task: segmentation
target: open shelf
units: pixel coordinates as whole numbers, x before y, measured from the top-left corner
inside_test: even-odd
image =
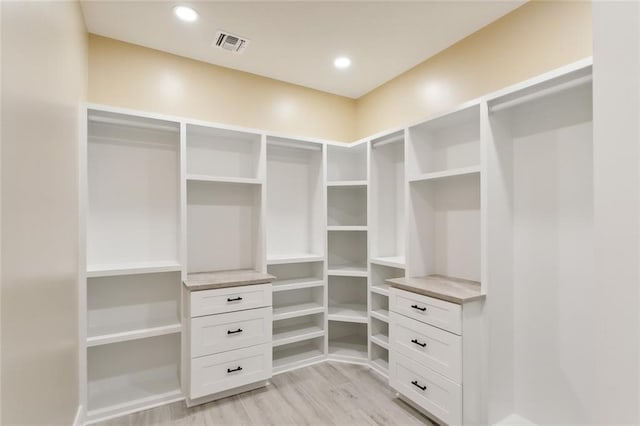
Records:
[[[386,280],[394,278],[400,278],[405,276],[405,271],[404,269],[387,266],[380,264],[371,264],[371,290],[379,294],[387,296],[389,291],[389,286]]]
[[[478,104],[456,111],[409,128],[408,171],[409,180],[433,173],[454,171],[458,169],[476,166],[480,165],[480,108]]]
[[[370,262],[376,265],[389,267],[399,269],[404,269],[406,264],[406,260],[404,256],[388,256],[386,257],[381,257],[371,258]]]
[[[367,270],[367,233],[363,232],[328,232],[328,275],[359,276],[366,276]]]
[[[480,245],[481,223],[480,174],[471,174],[430,181],[412,183],[410,187],[409,240],[409,251],[411,258],[408,264],[411,270],[407,270],[407,276],[420,276],[436,274],[461,278],[480,282]]]
[[[273,373],[277,374],[308,365],[324,360],[325,356],[323,348],[324,346],[324,338],[320,337],[314,339],[275,347],[273,350]]]
[[[374,343],[386,349],[389,349],[389,327],[388,323],[381,321],[376,318],[371,318],[371,333],[370,340]]]
[[[324,261],[324,255],[311,253],[290,253],[292,254],[275,255],[267,258],[267,265],[288,264],[296,263],[317,262]]]
[[[175,272],[91,278],[87,279],[87,345],[92,346],[181,332],[179,315],[180,285],[180,272]]]
[[[94,110],[89,110],[87,156],[88,200],[86,261],[92,271],[100,272],[119,269],[118,265],[168,263],[177,263],[178,253],[180,182],[180,144],[179,123]]]
[[[435,172],[423,174],[410,179],[410,182],[414,182],[427,181],[446,178],[452,177],[461,176],[472,174],[478,174],[482,171],[479,165],[474,166],[466,167],[448,170],[439,172]]]
[[[87,265],[87,278],[107,277],[114,276],[129,275],[181,271],[181,264],[174,261],[167,261],[161,262],[156,262],[122,263],[118,264],[102,265]]]
[[[350,231],[367,231],[367,226],[327,226],[327,231],[331,232]]]
[[[159,403],[183,399],[179,381],[180,338],[178,334],[168,335],[87,348],[88,384],[88,420],[93,421],[118,415],[131,410],[145,408]]]
[[[186,125],[186,135],[187,175],[195,175],[215,177],[216,179],[225,178],[243,178],[254,179],[259,178],[258,172],[261,149],[261,135],[250,133],[191,124]]]
[[[185,178],[189,181],[213,182],[224,183],[250,184],[262,184],[262,180],[255,178],[229,177],[202,175],[190,174]]]
[[[328,353],[330,358],[363,362],[367,360],[368,353],[367,344],[367,324],[349,323],[345,322],[329,321],[329,328]]]
[[[330,276],[328,283],[328,319],[334,321],[339,321],[359,323],[367,323],[367,282],[366,278],[347,277],[340,277]]]
[[[327,226],[367,226],[367,187],[327,187]]]
[[[277,292],[273,294],[273,320],[275,321],[325,312],[323,301],[324,288],[320,287],[314,287],[312,288],[305,288],[282,292]]]
[[[321,145],[305,143],[300,141],[271,137],[267,137],[267,206],[266,223],[267,245],[267,264],[318,261],[324,260],[325,238],[324,183],[322,161],[323,155]]]
[[[278,278],[272,283],[272,291],[276,292],[292,290],[311,287],[319,287],[324,286],[323,269],[323,262],[306,262],[302,263],[272,264],[267,267],[267,272]]]
[[[273,322],[273,346],[275,347],[298,342],[313,339],[325,335],[323,317],[322,313],[300,317],[292,318]]]
[[[348,188],[366,187],[369,183],[365,180],[346,180],[344,181],[328,181],[327,183],[327,187],[350,187]]]
[[[388,348],[383,347],[376,344],[372,341],[374,344],[371,345],[371,365],[376,371],[384,376],[388,376],[389,366],[389,352]]]
[[[338,183],[342,182],[355,181],[359,183],[366,182],[367,178],[367,144],[363,143],[356,146],[345,146],[327,145],[327,182]]]
[[[404,267],[405,239],[405,161],[404,154],[405,148],[404,131],[399,131],[391,134],[372,140],[371,157],[371,182],[369,194],[371,199],[370,220],[370,250],[372,263],[381,262],[389,266]]]
[[[188,254],[187,265],[189,273],[242,269],[255,269],[259,268],[260,236],[259,228],[261,205],[261,190],[259,186],[227,183],[188,181],[187,186],[187,250]]]

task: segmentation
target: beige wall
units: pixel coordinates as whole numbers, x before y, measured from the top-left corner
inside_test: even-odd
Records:
[[[592,51],[591,3],[574,1],[532,1],[523,6],[357,100],[356,135],[360,138],[391,128],[414,122],[467,101],[553,69],[590,56]]]
[[[2,1],[2,140],[1,187],[2,207],[1,266],[2,410],[1,425],[72,425],[78,405],[78,286],[77,279],[78,257],[78,169],[79,105],[86,98],[86,33],[78,2],[12,2]]]
[[[90,34],[89,41],[89,101],[103,104],[176,115],[285,133],[344,141],[353,140],[355,125],[355,104],[354,100],[251,74],[237,71],[134,45]]]

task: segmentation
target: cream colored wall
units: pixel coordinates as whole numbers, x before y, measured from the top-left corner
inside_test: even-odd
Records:
[[[2,6],[2,129],[1,188],[2,208],[1,263],[2,415],[0,423],[4,425],[72,425],[79,401],[78,382],[78,170],[79,108],[86,95],[86,33],[79,5],[75,2],[3,2]]]
[[[496,90],[589,56],[592,52],[591,2],[574,1],[533,1],[526,4],[357,100],[356,135],[360,138],[388,129],[411,123]]]
[[[285,133],[343,141],[350,141],[354,138],[355,120],[355,104],[354,100],[251,74],[237,71],[94,35],[89,36],[89,101],[97,103],[194,118]]]

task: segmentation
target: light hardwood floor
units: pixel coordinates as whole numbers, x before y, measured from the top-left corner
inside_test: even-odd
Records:
[[[158,425],[202,426],[225,425],[414,425],[433,425],[428,419],[406,404],[394,397],[395,393],[380,376],[363,366],[334,362],[326,362],[274,376],[269,387],[259,389],[192,408],[186,408],[184,402],[175,403],[101,423],[100,426],[135,426]]]

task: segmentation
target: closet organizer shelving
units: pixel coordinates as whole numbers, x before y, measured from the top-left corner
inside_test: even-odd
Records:
[[[329,359],[366,364],[387,377],[391,350],[388,279],[436,274],[479,282],[484,295],[490,280],[493,303],[484,315],[492,324],[489,341],[503,335],[518,344],[490,344],[489,360],[483,367],[492,377],[488,395],[496,403],[487,409],[485,421],[493,423],[511,415],[543,422],[536,414],[523,411],[501,389],[516,389],[553,413],[559,410],[551,401],[564,399],[556,379],[534,367],[539,360],[530,359],[529,345],[552,337],[549,321],[528,329],[526,323],[535,306],[547,306],[541,286],[568,285],[568,273],[588,279],[589,240],[579,237],[588,231],[591,190],[591,64],[588,59],[469,103],[443,114],[348,144],[285,135],[96,105],[87,106],[86,201],[86,267],[81,271],[86,282],[82,292],[87,337],[79,355],[86,364],[86,390],[82,396],[89,423],[184,398],[180,388],[181,281],[191,272],[250,269],[273,274],[273,370],[274,374]],[[544,248],[544,241],[557,241],[556,249],[573,253],[559,264],[553,250]],[[544,224],[571,224],[572,232],[555,233]],[[558,394],[538,402],[543,381]],[[539,234],[526,233],[525,223],[540,225]]]

